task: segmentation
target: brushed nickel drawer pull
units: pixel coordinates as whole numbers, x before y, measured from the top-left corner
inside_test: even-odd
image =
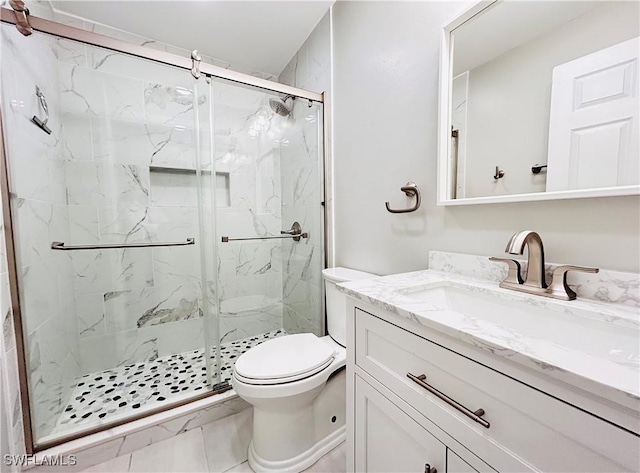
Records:
[[[426,375],[423,374],[416,376],[411,373],[407,373],[407,377],[434,395],[481,425],[486,428],[490,428],[490,423],[481,417],[486,413],[482,408],[472,411],[446,395],[430,385],[426,383]]]

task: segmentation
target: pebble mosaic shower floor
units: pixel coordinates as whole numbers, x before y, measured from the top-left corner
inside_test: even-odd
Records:
[[[116,368],[100,372],[87,374],[79,378],[66,407],[59,419],[54,433],[81,429],[105,423],[138,411],[158,407],[206,390],[207,386],[206,368],[204,364],[204,350],[201,349]],[[287,334],[284,330],[278,330],[256,336],[223,344],[221,348],[221,381],[230,382],[235,361],[242,353],[266,340]],[[213,361],[213,370],[216,366],[214,354]]]

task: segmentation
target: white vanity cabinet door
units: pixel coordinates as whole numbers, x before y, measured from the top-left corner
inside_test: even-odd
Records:
[[[406,472],[421,473],[425,471],[425,463],[429,465],[442,473],[446,472],[446,447],[407,414],[360,377],[356,376],[355,387],[355,472],[402,473]]]
[[[374,378],[405,402],[498,471],[596,472],[613,471],[638,471],[640,448],[638,437],[574,407],[430,341],[389,323],[366,312],[356,309],[355,364]],[[418,376],[424,374],[429,385],[471,411],[481,408],[486,412],[481,418],[489,422],[490,426],[483,426],[409,378],[408,373]]]
[[[456,453],[449,449],[447,451],[447,473],[478,473],[478,471],[472,467],[458,456]]]

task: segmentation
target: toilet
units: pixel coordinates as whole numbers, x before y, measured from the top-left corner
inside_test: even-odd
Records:
[[[249,465],[256,472],[288,471],[297,473],[307,468],[345,439],[346,376],[344,367],[346,363],[346,298],[336,287],[338,283],[375,277],[375,275],[345,268],[329,268],[322,271],[325,283],[328,336],[318,337],[311,333],[292,334],[269,340],[250,349],[237,359],[232,378],[232,385],[237,394],[253,406],[253,435],[248,452]]]

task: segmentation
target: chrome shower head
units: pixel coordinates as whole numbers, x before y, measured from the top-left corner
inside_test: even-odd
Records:
[[[284,117],[288,117],[291,113],[291,109],[286,105],[286,101],[290,98],[296,98],[291,95],[287,95],[282,99],[274,97],[269,98],[268,103],[271,110],[278,115]]]

